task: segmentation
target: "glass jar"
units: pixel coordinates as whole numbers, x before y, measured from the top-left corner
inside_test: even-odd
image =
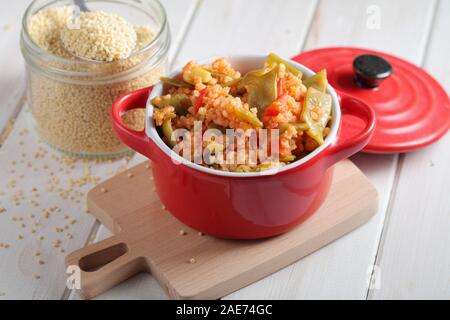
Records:
[[[127,59],[111,62],[84,60],[70,55],[62,46],[59,39],[58,19],[64,19],[69,23],[73,22],[73,14],[77,9],[71,0],[36,0],[31,3],[24,16],[21,37],[21,48],[26,64],[28,98],[37,131],[42,139],[53,147],[71,156],[82,157],[109,158],[121,156],[128,153],[129,149],[117,139],[113,131],[110,119],[110,110],[113,103],[119,96],[127,92],[153,85],[164,75],[167,69],[167,57],[170,44],[170,33],[164,8],[157,0],[138,1],[134,0],[86,0],[87,6],[91,11],[101,10],[121,16],[141,30],[139,47]],[[30,19],[39,11],[59,7],[58,15],[43,23],[34,23],[30,31]],[[45,45],[39,43],[40,38],[44,39]],[[53,28],[53,33],[49,32],[49,28]]]

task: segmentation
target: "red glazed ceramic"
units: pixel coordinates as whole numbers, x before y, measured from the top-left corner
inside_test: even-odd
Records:
[[[131,148],[152,160],[152,167],[156,188],[162,202],[177,219],[194,229],[212,236],[231,239],[256,239],[274,236],[288,231],[309,217],[320,207],[327,195],[331,184],[333,173],[333,165],[363,149],[372,136],[375,126],[375,116],[373,110],[366,104],[350,96],[336,93],[330,85],[327,90],[333,99],[333,121],[331,131],[324,144],[307,156],[280,169],[266,171],[262,173],[234,173],[218,171],[189,162],[173,152],[163,141],[158,134],[152,119],[153,107],[150,102],[151,98],[162,94],[163,86],[160,84],[152,88],[147,88],[124,95],[114,103],[112,112],[113,126],[119,138]],[[147,107],[147,122],[145,131],[135,131],[126,127],[120,118],[123,114],[131,109]],[[265,55],[264,56],[226,57],[238,71],[244,72],[259,68],[264,63]],[[345,119],[358,118],[366,124],[363,129],[352,137],[343,139],[342,115],[351,115]],[[302,69],[307,78],[315,73],[296,62],[291,63]],[[181,72],[177,71],[172,76]]]
[[[305,52],[293,58],[297,62],[305,65],[315,71],[326,68],[329,82],[336,90],[343,91],[368,104],[374,109],[377,119],[377,127],[371,140],[362,152],[384,154],[406,152],[412,151],[429,145],[435,142],[446,134],[450,128],[450,100],[444,88],[430,75],[426,71],[403,59],[385,53],[367,49],[347,47],[337,47],[333,48],[323,48]],[[392,74],[380,81],[379,87],[371,88],[358,86],[354,80],[355,76],[354,60],[359,56],[368,54],[383,58],[392,66]],[[354,131],[360,130],[364,123],[353,122],[352,127]]]

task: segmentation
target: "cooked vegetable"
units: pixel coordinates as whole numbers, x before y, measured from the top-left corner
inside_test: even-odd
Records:
[[[236,116],[242,120],[247,122],[253,125],[254,126],[259,128],[263,126],[262,122],[260,121],[256,115],[249,110],[244,108],[244,107],[239,106],[241,107],[235,107]]]
[[[221,72],[216,71],[211,69],[205,68],[204,69],[211,73],[212,76],[215,77],[225,77],[229,76],[228,74]]]
[[[183,80],[177,79],[178,78],[173,78],[161,77],[160,79],[163,83],[177,87],[184,88],[194,89],[194,87],[192,84],[188,83]]]
[[[176,143],[176,141],[172,140],[173,129],[172,124],[170,119],[166,120],[165,120],[162,126],[162,130],[164,137],[165,142],[171,147],[174,147]]]
[[[201,67],[195,66],[195,68],[194,66],[189,74],[184,73],[183,77],[184,81],[185,81],[191,84],[195,84],[195,79],[200,78],[202,83],[208,83],[212,78],[212,77],[211,73],[207,70]]]
[[[332,99],[330,95],[322,92],[312,87],[310,87],[307,92],[302,113],[302,119],[309,127],[307,134],[313,139],[320,145],[324,143],[323,133],[331,117],[331,107]]]
[[[154,121],[158,128],[159,133],[167,145],[172,148],[177,144],[178,139],[172,139],[175,128],[187,130],[190,138],[196,134],[196,124],[201,123],[201,130],[214,129],[222,132],[224,140],[211,139],[203,142],[201,147],[205,156],[216,155],[219,147],[223,154],[227,156],[227,162],[219,162],[212,158],[206,158],[199,164],[211,168],[231,172],[257,172],[285,166],[304,157],[315,150],[323,143],[330,130],[332,99],[326,92],[327,83],[326,72],[322,71],[303,82],[301,70],[272,53],[262,68],[245,73],[240,77],[239,71],[232,68],[231,64],[222,57],[211,63],[201,65],[192,60],[183,68],[183,77],[178,76],[174,79],[166,80],[169,95],[153,99],[154,109]],[[227,136],[228,130],[245,130],[245,152],[257,152],[257,159],[245,156],[245,163],[235,163],[234,158],[236,149]],[[266,156],[258,152],[261,148],[266,148]],[[273,149],[272,143],[278,143],[278,151]],[[271,130],[276,130],[277,135],[273,136]],[[272,155],[280,156],[275,159]],[[252,139],[256,132],[256,139]]]
[[[282,97],[285,94],[283,88],[283,83],[282,79],[278,79],[277,84],[277,91],[278,99]]]
[[[288,163],[293,161],[297,158],[293,155],[287,155],[289,156],[285,156],[280,159],[281,163],[282,162]]]
[[[263,118],[266,117],[275,117],[279,115],[281,111],[280,105],[280,101],[277,100],[275,101],[267,107],[265,109],[263,114]]]
[[[267,106],[269,106],[272,102],[276,100],[278,96],[277,91],[277,74],[278,68],[275,66],[270,69],[264,69],[252,71],[246,74],[242,80],[239,85],[240,88],[246,88],[248,95],[248,102],[251,108],[258,108],[258,115],[261,116]]]
[[[239,82],[243,79],[241,78],[236,78],[238,79],[234,79],[228,82],[221,84],[223,87],[231,87],[235,85],[239,84]]]
[[[296,76],[300,77],[301,79],[302,74],[301,70],[295,67],[290,63],[284,60],[278,56],[273,53],[270,53],[264,65],[268,68],[272,67],[281,63],[285,65],[287,70]]]
[[[212,76],[216,78],[221,77],[229,77],[231,76],[225,73],[216,71],[211,69],[206,68],[204,69],[211,73]],[[243,78],[237,78],[235,79],[234,79],[224,83],[220,83],[221,86],[226,87],[230,87],[235,85],[239,83],[242,79]]]
[[[199,97],[198,96],[195,102],[195,111],[198,112],[198,110],[202,107],[204,103],[204,99],[208,92],[208,87],[207,87],[201,91]]]
[[[280,129],[280,134],[281,134],[288,129],[288,128],[292,126],[293,127],[298,131],[306,131],[309,129],[309,125],[306,123],[284,123],[286,124],[282,124],[279,129]]]
[[[327,73],[325,69],[323,69],[310,78],[304,80],[303,83],[307,88],[312,87],[322,92],[325,92],[328,84],[327,75]]]
[[[178,116],[182,116],[187,114],[188,110],[192,105],[191,99],[185,94],[175,94],[171,95],[168,95],[154,98],[151,103],[156,107],[161,109],[165,107],[170,106],[174,107],[175,112]]]

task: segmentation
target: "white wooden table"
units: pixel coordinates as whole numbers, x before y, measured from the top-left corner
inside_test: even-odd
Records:
[[[294,264],[258,282],[230,295],[226,299],[381,299],[450,298],[450,134],[432,146],[413,153],[382,156],[360,154],[352,158],[376,186],[380,195],[379,212],[369,223],[341,239]],[[143,160],[140,155],[128,160],[100,163],[82,161],[68,162],[39,142],[33,129],[25,98],[24,68],[18,45],[21,17],[30,0],[0,1],[0,127],[5,138],[0,149],[0,207],[7,211],[0,213],[0,242],[10,247],[0,249],[0,299],[78,299],[77,294],[65,288],[66,277],[63,262],[65,254],[92,241],[106,237],[110,234],[85,212],[85,194],[95,183],[97,179],[87,179],[87,171],[102,181],[127,167]],[[449,91],[450,87],[450,0],[401,0],[397,1],[375,0],[249,0],[163,0],[171,25],[173,40],[170,56],[173,65],[182,63],[189,59],[227,53],[266,53],[273,51],[285,56],[292,56],[301,51],[320,47],[342,45],[367,47],[400,56],[425,68]],[[167,299],[166,295],[151,276],[143,274],[98,297],[102,299]],[[380,10],[380,28],[371,26],[373,10]],[[61,245],[54,245],[55,240],[61,240]],[[16,122],[10,132],[12,118]],[[65,232],[57,232],[55,228],[62,228]]]

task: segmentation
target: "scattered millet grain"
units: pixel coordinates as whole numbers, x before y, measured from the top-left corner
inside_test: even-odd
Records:
[[[179,234],[182,236],[188,235],[187,234],[187,232],[183,230],[180,230]]]
[[[73,71],[87,72],[91,75],[67,76],[62,80],[51,73],[44,75],[33,68],[28,68],[29,80],[29,93],[31,108],[40,136],[48,143],[58,149],[74,155],[98,156],[122,154],[129,150],[114,134],[110,119],[110,107],[121,94],[156,84],[165,71],[165,65],[149,66],[149,52],[140,52],[155,36],[154,32],[147,26],[132,26],[136,37],[134,49],[137,53],[124,60],[92,64],[71,55],[64,47],[60,34],[64,29],[72,11],[70,7],[54,7],[41,10],[30,18],[29,25],[29,33],[33,41],[41,48],[54,55],[69,59],[61,60],[55,65],[54,60],[40,60],[42,68],[58,69],[58,74]],[[65,41],[72,32],[79,33],[79,43],[87,44],[95,41],[85,39],[86,33],[81,22],[82,29],[63,32]],[[118,77],[135,67],[139,67],[136,74]],[[82,13],[82,16],[97,15],[96,12]],[[99,44],[106,40],[103,35],[99,40]],[[126,32],[133,34],[128,25]],[[116,22],[120,27],[124,24]],[[144,121],[139,119],[140,124]],[[116,31],[120,33],[125,30]],[[72,63],[77,60],[77,64]]]
[[[44,265],[45,263],[46,262],[42,260],[38,260],[38,264],[40,265]]]
[[[132,178],[135,176],[131,173],[128,173],[127,176],[128,178]]]
[[[0,207],[0,214],[6,212],[7,211],[6,208]]]
[[[191,258],[189,261],[190,264],[195,264],[196,263],[196,259],[195,258]]]
[[[12,180],[8,181],[8,182],[7,186],[12,189],[16,187],[16,180]]]
[[[54,247],[55,248],[59,248],[61,244],[61,240],[57,239],[52,242],[52,243]]]
[[[100,11],[92,11],[88,12],[81,12],[79,19],[79,28],[69,28],[66,23],[61,30],[61,40],[68,51],[79,57],[93,60],[110,62],[128,58],[137,45],[137,35],[134,26],[129,23],[123,18],[117,15]]]
[[[102,187],[100,191],[103,193],[107,193],[108,191],[106,188]]]
[[[16,119],[11,119],[13,120],[8,121],[5,126],[3,130],[4,131],[0,131],[0,144],[2,144],[4,143],[11,132],[14,126],[15,120]]]
[[[132,129],[137,131],[141,131],[145,129],[145,121],[146,109],[140,108],[136,108],[138,109],[134,109],[127,112],[122,116],[122,120],[126,126]]]
[[[198,236],[202,236],[200,237],[204,236],[204,233],[200,232],[198,232]]]

